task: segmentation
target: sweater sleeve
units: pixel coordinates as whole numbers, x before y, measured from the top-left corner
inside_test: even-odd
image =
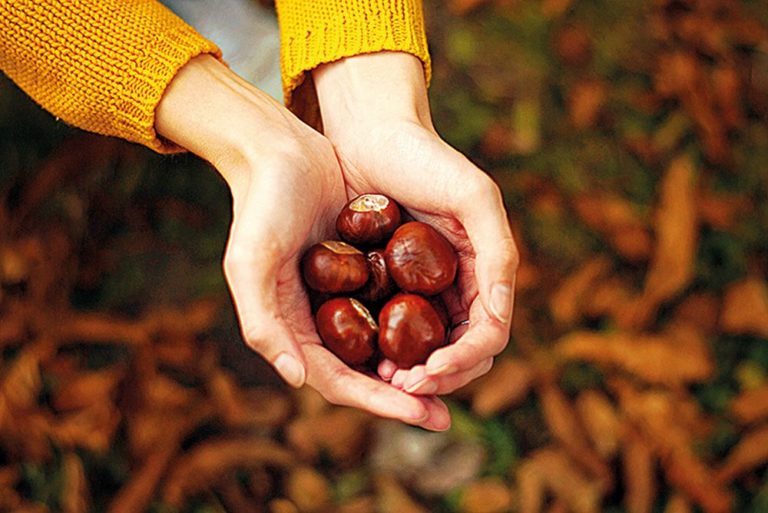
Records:
[[[66,122],[83,129],[140,143],[160,152],[178,151],[177,147],[159,139],[154,129],[155,109],[165,89],[179,69],[193,57],[203,53],[213,54],[220,58],[219,48],[201,36],[170,11],[153,0],[0,0],[0,69],[45,109]]]
[[[286,105],[306,121],[316,126],[320,125],[316,95],[309,71],[321,64],[331,62],[349,56],[386,50],[409,52],[423,61],[427,82],[431,74],[431,64],[427,46],[421,0],[276,0],[276,4],[281,36],[281,68]]]

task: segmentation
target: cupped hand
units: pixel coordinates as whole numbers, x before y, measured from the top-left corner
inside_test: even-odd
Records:
[[[351,406],[432,429],[445,429],[449,422],[446,407],[432,397],[415,398],[374,376],[367,376],[349,368],[321,345],[299,271],[299,261],[304,249],[314,242],[333,237],[336,216],[346,202],[347,198],[337,158],[328,140],[302,123],[282,106],[238,77],[214,58],[203,56],[192,60],[175,77],[157,110],[156,126],[160,134],[210,161],[228,183],[233,197],[233,218],[224,260],[224,268],[246,343],[264,357],[291,386],[299,387],[306,382],[333,403]]]
[[[439,137],[431,123],[421,62],[409,54],[383,52],[352,57],[321,66],[314,73],[325,133],[334,145],[350,195],[369,192],[384,193],[394,198],[416,219],[430,224],[447,237],[457,250],[459,258],[459,273],[455,285],[443,294],[454,328],[451,336],[452,344],[433,352],[425,364],[399,370],[390,360],[379,365],[380,376],[413,395],[448,394],[491,369],[493,357],[502,351],[508,342],[514,301],[514,287],[518,256],[499,189],[489,177]]]

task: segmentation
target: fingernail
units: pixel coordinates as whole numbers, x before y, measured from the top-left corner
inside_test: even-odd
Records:
[[[298,388],[304,384],[306,377],[306,373],[304,368],[298,360],[293,355],[284,352],[279,355],[274,362],[274,366],[285,381],[293,387]]]
[[[511,286],[505,283],[497,283],[492,286],[490,297],[490,308],[494,316],[501,322],[505,324],[511,320],[513,302],[512,297],[512,290]]]
[[[434,394],[437,390],[437,384],[432,379],[426,378],[405,389],[406,392],[412,394],[429,395]]]

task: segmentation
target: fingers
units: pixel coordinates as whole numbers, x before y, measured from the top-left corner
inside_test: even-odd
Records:
[[[274,220],[263,216],[263,210],[269,210],[267,198],[256,198],[263,201],[247,201],[241,208],[233,223],[224,262],[224,272],[231,291],[246,344],[264,357],[288,384],[294,387],[301,387],[306,379],[306,363],[303,352],[294,332],[282,314],[279,295],[295,298],[299,304],[304,298],[298,272],[285,264],[293,257],[284,248],[289,247],[274,230]],[[278,291],[278,278],[283,282],[283,290]]]
[[[409,370],[399,370],[393,375],[392,384],[401,388],[408,393],[415,395],[440,395],[449,394],[485,374],[492,368],[493,358],[487,358],[468,370],[440,376],[429,376],[424,365],[416,366]]]
[[[506,326],[510,325],[514,303],[514,283],[519,260],[519,254],[513,238],[499,189],[488,176],[477,169],[478,176],[477,183],[470,191],[459,215],[475,252],[475,272],[480,298],[489,315],[498,322]]]
[[[390,385],[350,369],[331,353],[318,344],[306,344],[304,349],[308,364],[307,383],[318,391],[331,403],[362,409],[382,417],[397,419],[407,423],[421,426],[427,429],[438,430],[447,429],[450,424],[447,408],[436,398],[417,398],[398,390]]]

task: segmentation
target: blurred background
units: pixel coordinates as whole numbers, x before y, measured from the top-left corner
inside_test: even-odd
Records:
[[[522,256],[512,342],[489,375],[448,397],[454,422],[449,433],[429,433],[327,404],[309,389],[291,392],[241,342],[220,265],[230,215],[229,193],[214,171],[191,155],[161,157],[139,147],[69,129],[36,106],[5,78],[0,79],[0,512],[390,513],[683,513],[768,512],[768,8],[766,0],[427,0],[426,8],[434,68],[431,96],[437,130],[496,178],[503,190]],[[272,68],[269,63],[250,64],[256,75]]]

